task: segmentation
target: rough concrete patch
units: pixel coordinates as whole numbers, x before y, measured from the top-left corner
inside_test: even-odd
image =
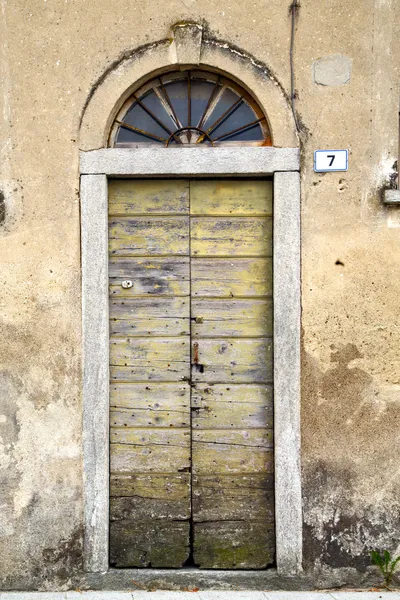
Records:
[[[20,430],[20,425],[17,419],[15,411],[15,403],[14,398],[20,394],[21,388],[21,384],[19,379],[5,370],[0,373],[0,396],[1,400],[0,419],[0,478],[1,500],[1,509],[2,517],[0,521],[0,546],[3,542],[7,547],[7,542],[14,533],[15,529],[14,520],[14,508],[13,503],[16,490],[20,482],[21,477],[14,452],[15,443],[17,443]]]
[[[14,399],[15,395],[21,393],[22,385],[21,381],[18,377],[7,371],[0,371],[0,395],[1,399],[0,420],[0,441],[9,448],[17,442],[20,429],[20,425],[17,419]]]
[[[71,533],[69,539],[63,539],[59,541],[57,547],[51,548],[46,548],[42,551],[43,559],[43,565],[42,577],[50,579],[56,577],[62,580],[68,580],[71,575],[82,570],[83,527],[79,526]]]
[[[376,384],[371,375],[351,362],[362,360],[362,354],[356,345],[350,343],[339,347],[331,346],[331,367],[324,371],[320,369],[317,362],[307,355],[303,356],[302,373],[304,398],[303,409],[302,450],[308,457],[312,446],[316,460],[303,460],[303,486],[304,520],[303,537],[306,568],[314,569],[327,564],[334,569],[355,568],[360,573],[365,572],[371,565],[369,550],[376,548],[394,550],[398,542],[399,486],[393,445],[389,434],[399,417],[400,408],[398,402],[387,405],[383,411],[377,402]],[[360,472],[361,460],[364,467]],[[374,448],[380,448],[378,455]],[[388,482],[388,472],[391,476]]]
[[[342,54],[333,54],[317,60],[313,64],[313,78],[315,83],[325,86],[337,86],[346,84],[351,79],[352,59]]]
[[[364,573],[371,564],[370,553],[371,549],[394,549],[397,543],[397,532],[396,521],[399,509],[395,491],[391,500],[384,506],[369,505],[360,503],[357,478],[354,470],[337,468],[333,462],[329,464],[322,462],[311,464],[304,469],[304,488],[307,492],[305,502],[304,547],[308,565],[313,566],[324,563],[336,568],[353,567]],[[377,572],[377,584],[381,581]]]

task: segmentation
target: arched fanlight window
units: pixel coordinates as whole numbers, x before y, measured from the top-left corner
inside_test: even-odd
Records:
[[[166,147],[184,145],[226,145],[234,143],[244,145],[271,145],[271,137],[266,118],[260,108],[246,91],[231,80],[217,74],[199,70],[171,72],[152,79],[133,94],[123,106],[113,124],[109,145],[117,147],[128,147],[152,144]]]

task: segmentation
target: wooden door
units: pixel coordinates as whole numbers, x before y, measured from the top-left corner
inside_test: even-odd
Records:
[[[205,568],[264,568],[274,561],[272,365],[272,184],[268,181],[227,180],[213,181],[145,181],[115,180],[109,184],[110,308],[110,453],[111,475],[110,506],[110,561],[117,567],[177,567],[189,564]]]

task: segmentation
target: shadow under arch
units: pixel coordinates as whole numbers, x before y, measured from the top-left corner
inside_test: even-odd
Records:
[[[107,147],[111,127],[118,112],[131,94],[149,79],[172,70],[200,68],[216,72],[231,79],[244,88],[258,104],[267,118],[274,147],[299,147],[299,141],[288,97],[280,83],[268,67],[253,57],[226,42],[215,39],[205,32],[200,25],[193,23],[176,24],[172,29],[172,37],[126,52],[116,59],[97,80],[93,86],[84,105],[80,121],[79,140],[80,149],[86,151]]]

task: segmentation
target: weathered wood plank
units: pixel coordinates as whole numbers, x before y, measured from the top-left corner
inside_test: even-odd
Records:
[[[242,336],[248,337],[257,336],[273,336],[273,306],[272,299],[239,299],[235,300],[217,299],[193,299],[191,303],[191,314],[192,320],[191,329],[193,337],[214,337],[225,336],[229,337]]]
[[[184,214],[189,212],[189,182],[184,180],[137,180],[122,179],[118,180],[109,180],[108,189],[109,214],[113,216],[118,215],[147,214],[162,214],[179,213]]]
[[[264,339],[236,339],[229,338],[225,339],[197,340],[198,347],[198,364],[192,366],[192,381],[197,382],[220,383],[226,382],[241,383],[267,383],[272,381],[273,373],[272,340],[268,338]],[[192,349],[192,361],[195,353]]]
[[[141,297],[139,298],[122,298],[112,299],[110,303],[110,318],[125,320],[142,319],[146,318],[150,320],[161,318],[165,319],[186,318],[190,316],[189,299],[180,297],[167,298],[151,297]]]
[[[190,496],[190,473],[168,474],[138,473],[110,473],[110,497],[138,497],[150,500],[154,499],[158,500],[186,502],[186,498]]]
[[[166,369],[159,370],[161,369],[145,366],[110,366],[110,379],[111,383],[120,382],[142,382],[146,381],[151,382],[168,382],[189,381],[190,365],[186,366],[179,364],[172,364]]]
[[[189,519],[191,515],[191,503],[190,474],[182,474],[176,475],[125,475],[111,475],[110,504],[110,520],[115,521],[129,519],[174,519],[178,520]],[[129,490],[130,494],[125,493]]]
[[[225,180],[195,180],[190,182],[190,212],[194,215],[252,215],[256,214],[261,215],[272,215],[273,195],[272,197],[273,188],[272,181],[262,180]]]
[[[110,425],[118,427],[190,427],[190,387],[186,384],[112,384],[110,388]]]
[[[236,258],[228,259],[199,259],[194,258],[191,263],[192,283],[192,295],[196,297],[208,297],[212,296],[228,298],[239,296],[272,296],[272,258],[257,258],[243,259]]]
[[[189,255],[189,217],[111,217],[109,221],[109,251],[111,256],[160,255]]]
[[[263,430],[249,429],[232,431],[222,430],[193,430],[192,435],[192,451],[193,473],[199,475],[220,474],[271,473],[273,469],[273,430]]]
[[[260,569],[265,568],[274,562],[274,530],[267,524],[262,522],[230,521],[223,522],[194,523],[194,561],[203,568],[234,569]]]
[[[111,449],[110,456],[111,472],[166,473],[175,473],[187,471],[190,465],[190,429],[132,429],[111,427],[110,432]]]
[[[190,304],[188,299],[180,297],[168,298],[151,297],[141,298],[124,298],[118,297],[110,301],[110,335],[132,336],[161,335],[173,336],[186,335],[190,334]]]
[[[197,429],[212,429],[273,428],[273,386],[248,384],[221,384],[197,383],[192,388],[191,400],[192,410],[192,426]]]
[[[189,339],[177,337],[165,338],[117,338],[111,338],[110,355],[112,365],[147,365],[154,362],[157,366],[166,363],[178,362],[187,363],[189,359]]]
[[[110,297],[130,297],[144,295],[188,296],[190,292],[190,272],[189,257],[174,257],[148,258],[126,258],[109,260],[109,269]],[[134,283],[132,288],[124,289],[121,283],[126,280],[130,280]]]
[[[184,429],[165,428],[154,431],[153,428],[141,429],[118,427],[111,427],[110,436],[111,443],[120,444],[128,446],[134,446],[139,449],[143,447],[150,446],[160,447],[163,451],[172,448],[182,448],[186,450],[190,441],[190,429]],[[164,465],[158,472],[160,473],[165,472],[170,473],[172,470],[166,470]],[[233,432],[223,432],[224,436],[229,439]],[[258,434],[256,433],[252,436],[255,440],[259,439]],[[247,435],[244,431],[243,435],[247,440]],[[115,471],[112,467],[110,471]]]
[[[120,497],[110,498],[110,521],[116,521],[133,520],[138,519],[142,520],[159,519],[165,519],[182,520],[190,518],[190,488],[189,485],[186,496],[179,501],[173,501],[136,496],[132,497]]]
[[[232,218],[220,217],[191,217],[191,254],[198,257],[217,256],[272,256],[272,219],[268,217],[236,217]]]
[[[112,426],[121,427],[176,427],[186,427],[190,426],[190,412],[186,409],[180,410],[175,406],[172,408],[158,408],[154,410],[137,408],[135,409],[119,408],[115,408],[110,411],[110,422]],[[161,402],[159,406],[165,406]]]
[[[190,373],[190,345],[189,338],[110,338],[110,368],[111,380],[132,381],[181,381],[188,378]]]
[[[147,383],[115,384],[110,384],[110,406],[122,408],[134,408],[140,405],[143,408],[157,409],[163,403],[171,407],[174,405],[180,409],[189,405],[190,391],[190,386],[186,383]]]
[[[177,568],[182,566],[189,556],[190,552],[189,535],[190,526],[188,521],[160,520],[155,519],[144,521],[125,520],[110,523],[110,565],[120,568],[129,567]]]
[[[272,474],[225,475],[212,476],[206,475],[193,477],[193,487],[192,504],[194,521],[247,521],[258,520],[274,524],[274,478]]]

